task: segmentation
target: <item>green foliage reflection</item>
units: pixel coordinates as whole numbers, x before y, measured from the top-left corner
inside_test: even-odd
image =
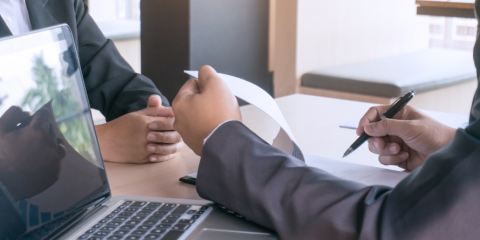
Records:
[[[56,76],[54,69],[47,66],[42,54],[34,57],[33,62],[32,73],[36,86],[28,91],[22,102],[23,107],[29,107],[33,113],[54,97],[52,105],[54,114],[60,130],[69,143],[75,150],[92,163],[96,165],[95,156],[92,147],[92,142],[83,110],[80,104],[74,99],[79,99],[77,89],[74,85],[75,81],[67,77],[62,75],[61,79]]]

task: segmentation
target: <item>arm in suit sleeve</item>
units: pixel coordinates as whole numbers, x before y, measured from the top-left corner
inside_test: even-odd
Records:
[[[197,180],[197,190],[200,196],[221,204],[263,226],[277,231],[282,239],[458,239],[474,239],[479,236],[480,230],[476,225],[480,211],[478,200],[480,193],[480,141],[462,130],[458,130],[455,139],[439,152],[432,156],[423,166],[412,173],[393,189],[381,186],[367,186],[335,177],[319,169],[308,167],[302,162],[266,143],[239,122],[227,122],[216,130],[206,143],[203,150]]]
[[[156,94],[161,95],[163,106],[169,106],[168,101],[159,91],[151,80],[144,76],[135,72],[119,53],[114,44],[111,40],[107,40],[96,24],[88,13],[87,8],[81,0],[75,1],[75,8],[78,42],[77,41],[80,62],[91,107],[95,108],[101,111],[108,121],[119,117],[125,114],[143,109],[147,106],[148,99],[151,95]]]

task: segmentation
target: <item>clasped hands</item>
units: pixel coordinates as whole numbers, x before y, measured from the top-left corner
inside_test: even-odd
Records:
[[[183,145],[183,140],[199,156],[203,147],[203,140],[218,124],[230,119],[241,121],[240,110],[236,99],[226,85],[216,73],[214,69],[208,66],[203,66],[199,72],[199,79],[191,79],[181,88],[173,103],[173,108],[162,107],[160,97],[152,96],[149,100],[147,108],[125,115],[105,124],[95,126],[104,160],[108,161],[126,163],[141,163],[166,161],[176,156]]]
[[[145,109],[135,112],[127,114],[107,123],[96,126],[98,139],[104,160],[112,162],[131,163],[161,162],[171,159],[176,156],[183,145],[182,137],[173,129],[174,115],[172,109],[161,105],[161,98],[157,95],[152,95],[148,101],[148,105]]]

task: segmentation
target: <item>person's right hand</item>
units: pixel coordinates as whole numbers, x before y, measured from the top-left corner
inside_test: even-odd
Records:
[[[416,109],[407,105],[391,119],[386,119],[376,122],[380,117],[391,105],[383,105],[370,108],[360,121],[357,130],[357,134],[360,135],[365,131],[368,135],[373,136],[368,140],[369,150],[373,153],[378,154],[380,163],[387,165],[396,165],[407,170],[413,170],[422,165],[426,158],[431,154],[446,145],[455,136],[455,129],[442,124],[423,114]]]

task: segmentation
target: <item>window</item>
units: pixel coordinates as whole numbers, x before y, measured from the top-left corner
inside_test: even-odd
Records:
[[[445,31],[445,17],[430,17],[429,33],[429,37],[435,39],[444,39]]]
[[[124,19],[140,20],[140,0],[117,0],[117,18]]]
[[[444,48],[451,49],[468,51],[472,51],[476,40],[477,32],[477,20],[469,18],[443,17],[434,17],[430,17],[429,36],[429,43],[430,47],[437,48]]]
[[[88,3],[91,15],[96,22],[113,21],[119,19],[140,20],[140,0],[89,0]]]

